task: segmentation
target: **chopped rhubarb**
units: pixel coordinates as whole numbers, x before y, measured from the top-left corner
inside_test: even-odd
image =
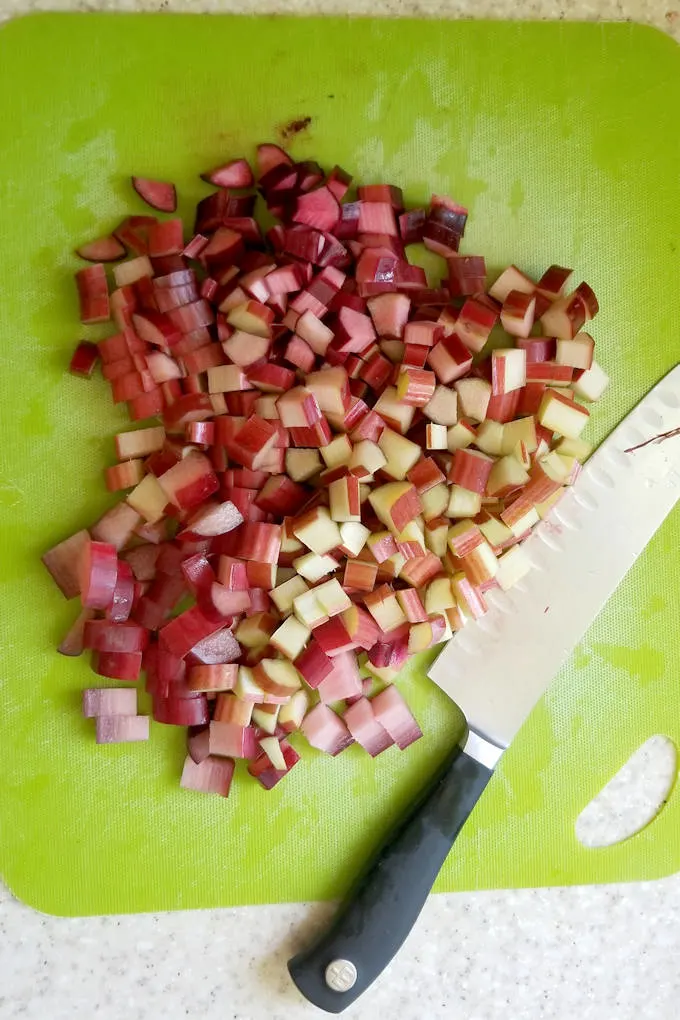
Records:
[[[177,199],[175,186],[170,183],[132,175],[131,179],[133,188],[148,205],[157,210],[168,213],[174,212],[177,206]]]
[[[140,427],[115,435],[116,463],[105,466],[105,488],[122,496],[98,521],[48,551],[42,560],[66,598],[81,597],[82,609],[58,649],[66,656],[90,650],[93,671],[122,685],[85,691],[84,713],[95,719],[98,742],[146,740],[150,719],[137,714],[135,684],[143,671],[156,722],[189,728],[181,786],[228,797],[239,757],[247,761],[242,772],[269,791],[288,775],[300,757],[285,735],[299,731],[311,746],[334,756],[355,741],[374,757],[393,744],[405,750],[422,732],[394,683],[411,655],[432,648],[487,611],[485,592],[513,587],[531,568],[522,541],[577,476],[591,446],[579,437],[609,379],[594,357],[595,339],[583,330],[598,311],[598,298],[586,282],[573,289],[570,270],[554,264],[536,281],[512,264],[489,286],[485,257],[461,251],[469,211],[452,199],[434,195],[427,207],[408,210],[399,184],[358,183],[358,199],[345,202],[352,177],[338,166],[328,172],[311,158],[296,162],[276,144],[259,145],[252,163],[239,155],[201,176],[217,189],[198,202],[192,236],[178,216],[174,184],[135,176],[132,185],[147,204],[171,217],[129,215],[113,233],[85,243],[77,251],[89,264],[76,273],[82,323],[112,322],[110,337],[78,343],[68,371],[89,378],[98,362],[114,399]],[[442,263],[430,282],[405,247],[421,241]],[[264,233],[256,217],[255,185],[276,223]],[[388,685],[374,696],[373,677]]]

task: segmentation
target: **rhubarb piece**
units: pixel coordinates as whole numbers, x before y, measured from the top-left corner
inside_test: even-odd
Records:
[[[148,205],[157,210],[168,213],[175,212],[177,205],[177,198],[174,184],[142,177],[133,176],[131,180],[133,188]]]
[[[302,723],[301,729],[311,746],[334,756],[353,743],[354,739],[343,721],[328,705],[320,703],[311,710],[305,717]]]
[[[83,690],[83,717],[90,718],[120,716],[135,716],[137,712],[137,690],[129,688],[96,688]]]
[[[208,755],[202,761],[197,762],[188,754],[184,764],[180,781],[180,786],[184,789],[196,792],[216,794],[223,797],[228,797],[230,790],[236,763],[230,758]]]
[[[149,739],[149,725],[150,721],[148,716],[130,715],[116,715],[108,716],[98,715],[96,719],[96,743],[103,744],[145,741]]]
[[[370,703],[367,698],[360,698],[346,709],[343,715],[344,722],[352,737],[374,758],[394,743],[393,739],[375,716]]]
[[[87,531],[81,530],[51,549],[42,556],[42,561],[66,599],[73,598],[81,593],[82,578],[80,565],[82,557],[90,542],[90,537]]]
[[[422,737],[422,732],[400,693],[394,685],[390,685],[383,691],[370,700],[370,705],[375,719],[386,731],[401,750],[405,750],[411,744]]]
[[[89,324],[107,321],[110,317],[110,309],[108,287],[105,270],[103,264],[98,263],[76,272],[76,283],[78,291],[80,307],[80,321],[85,324]]]
[[[218,187],[227,188],[250,188],[254,181],[253,174],[250,166],[244,158],[232,160],[207,173],[201,175],[204,180]]]

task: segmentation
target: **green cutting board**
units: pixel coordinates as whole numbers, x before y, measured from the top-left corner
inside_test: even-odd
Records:
[[[413,668],[401,684],[427,736],[405,754],[393,748],[374,762],[356,746],[334,760],[305,747],[303,761],[272,793],[239,774],[229,801],[187,793],[177,787],[184,754],[182,732],[154,724],[149,744],[97,748],[91,726],[79,716],[79,690],[97,681],[85,661],[62,659],[54,649],[77,609],[64,601],[39,563],[42,550],[95,519],[112,501],[103,493],[102,468],[114,460],[111,435],[126,423],[103,381],[74,379],[64,372],[74,343],[91,332],[77,324],[73,246],[108,231],[127,213],[145,211],[127,183],[131,172],[175,180],[187,220],[197,199],[208,192],[197,173],[281,134],[293,119],[311,120],[289,143],[294,156],[341,164],[362,181],[387,181],[402,186],[411,203],[423,203],[433,191],[451,195],[471,209],[464,250],[485,255],[492,272],[513,260],[534,276],[552,262],[570,265],[595,288],[603,308],[594,326],[600,360],[613,376],[611,389],[594,416],[591,438],[600,439],[680,355],[679,51],[670,39],[638,26],[109,15],[41,15],[15,21],[0,30],[0,437],[0,648],[0,872],[17,897],[57,915],[124,912],[336,897],[460,732],[461,718],[450,702]],[[680,869],[680,798],[676,792],[656,821],[630,840],[607,850],[586,850],[575,840],[573,825],[580,810],[648,735],[661,732],[680,743],[680,644],[677,612],[680,513],[665,524],[530,718],[436,882],[438,891],[654,878]]]

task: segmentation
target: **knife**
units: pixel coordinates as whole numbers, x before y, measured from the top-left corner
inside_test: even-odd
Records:
[[[325,932],[306,950],[288,961],[292,979],[306,998],[328,1013],[341,1013],[377,978],[399,949],[417,919],[444,860],[487,785],[500,758],[561,665],[680,497],[680,436],[668,435],[680,429],[680,364],[670,371],[645,397],[597,449],[558,504],[523,543],[533,569],[513,590],[488,592],[489,612],[477,621],[471,621],[447,643],[428,674],[464,711],[468,731],[363,873]]]

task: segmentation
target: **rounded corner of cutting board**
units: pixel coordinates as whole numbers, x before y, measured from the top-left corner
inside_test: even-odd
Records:
[[[652,45],[658,46],[669,51],[672,50],[676,53],[680,50],[680,41],[676,39],[663,29],[656,25],[637,22],[630,23],[615,23],[625,25],[632,34],[638,35],[650,40]]]
[[[26,874],[23,878],[20,872],[18,874],[11,867],[0,869],[0,880],[7,888],[12,897],[25,907],[42,915],[54,917],[73,917],[84,916],[86,911],[78,909],[78,902],[72,903],[69,899],[70,892],[65,897],[63,887],[58,880],[49,882],[36,882],[33,874]]]

